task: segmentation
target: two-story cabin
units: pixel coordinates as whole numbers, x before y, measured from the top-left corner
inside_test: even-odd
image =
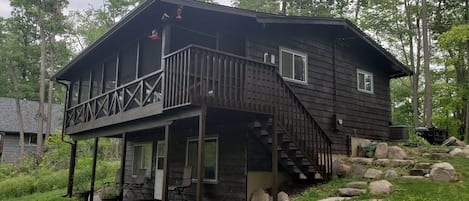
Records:
[[[191,169],[192,183],[182,194],[183,200],[249,200],[252,192],[259,188],[272,188],[273,193],[277,192],[279,183],[286,181],[311,182],[330,179],[332,154],[346,154],[350,147],[349,136],[385,140],[389,139],[389,127],[391,120],[390,79],[410,75],[411,71],[349,21],[344,19],[284,16],[268,14],[190,0],[148,0],[141,4],[98,40],[69,63],[53,78],[69,87],[64,122],[64,133],[76,141],[92,138],[111,137],[123,138],[121,184],[138,183],[139,172],[146,176],[138,192],[140,199],[172,200],[176,193],[168,191],[168,187],[180,183],[185,169]],[[137,196],[129,196],[131,190],[124,190],[124,200],[133,200]]]

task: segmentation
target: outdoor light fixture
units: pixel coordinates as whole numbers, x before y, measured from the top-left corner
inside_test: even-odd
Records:
[[[158,35],[158,31],[155,29],[153,29],[150,36],[148,36],[149,39],[154,40],[159,40],[160,38]]]
[[[165,22],[169,20],[170,16],[166,13],[163,13],[162,17],[161,15],[161,20]]]

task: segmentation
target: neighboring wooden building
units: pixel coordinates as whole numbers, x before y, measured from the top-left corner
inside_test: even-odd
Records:
[[[76,141],[90,138],[111,137],[123,138],[122,183],[137,183],[139,170],[144,170],[146,180],[139,189],[125,189],[124,200],[136,199],[135,193],[145,199],[172,200],[174,193],[167,193],[167,186],[179,184],[185,167],[192,167],[193,185],[184,192],[184,200],[248,200],[255,189],[272,187],[274,193],[282,181],[313,182],[330,179],[333,154],[346,154],[350,148],[349,136],[386,140],[390,138],[391,110],[389,80],[413,73],[348,20],[330,18],[279,16],[189,0],[148,0],[138,7],[55,75],[55,79],[68,87],[64,134],[69,135]],[[276,146],[278,151],[270,151]]]
[[[20,153],[19,136],[19,128],[16,110],[15,99],[11,98],[6,98],[0,97],[0,162],[12,163],[17,161]],[[25,152],[35,153],[37,142],[37,121],[36,116],[39,106],[38,102],[21,100],[20,99],[24,128],[25,137],[24,135]],[[57,104],[53,104],[52,111],[52,130],[61,129],[62,127],[62,116],[61,105]],[[46,103],[45,107],[47,112],[48,105]]]

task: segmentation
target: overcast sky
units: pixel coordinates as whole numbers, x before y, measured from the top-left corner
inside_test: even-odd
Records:
[[[68,10],[82,10],[88,8],[90,5],[96,8],[101,7],[104,1],[105,0],[69,0],[69,5]],[[11,9],[9,0],[0,0],[0,16],[3,17],[8,17],[10,14]],[[231,0],[214,0],[217,2],[224,5],[231,5]]]

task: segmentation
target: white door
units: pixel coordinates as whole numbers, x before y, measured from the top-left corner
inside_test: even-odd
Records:
[[[164,158],[165,142],[163,141],[159,141],[157,142],[156,155],[157,159],[156,162],[155,177],[155,181],[154,198],[160,200],[162,200],[163,186],[163,181],[164,173],[163,175]]]

